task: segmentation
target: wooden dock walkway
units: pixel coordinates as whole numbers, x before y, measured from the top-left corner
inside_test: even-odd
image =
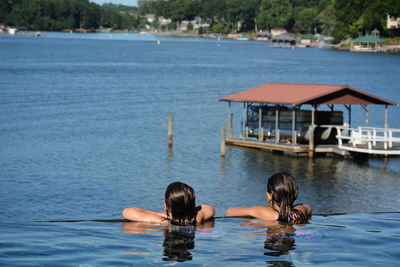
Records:
[[[228,138],[224,141],[229,145],[232,145],[246,147],[256,148],[275,151],[283,151],[297,153],[306,153],[310,150],[308,150],[308,145],[293,145],[286,143],[263,142],[261,142],[256,140],[246,139],[240,139]]]
[[[291,153],[298,154],[308,154],[310,150],[308,144],[297,144],[295,145],[287,143],[282,143],[270,142],[262,142],[257,140],[240,138],[240,139],[231,138],[227,138],[224,142],[228,145],[232,145],[244,147],[254,148],[266,150],[271,151],[275,151]],[[335,154],[343,156],[349,156],[350,154],[349,152],[341,149],[336,145],[328,145],[318,145],[314,148],[314,152],[318,154],[327,153]]]
[[[400,154],[400,143],[393,144],[391,147],[385,147],[384,143],[377,144],[372,148],[367,144],[355,144],[349,143],[343,144],[340,145],[336,144],[321,144],[315,145],[313,153],[321,155],[321,154],[340,155],[338,156],[348,157],[355,154],[365,154],[385,156],[395,156]],[[294,145],[289,143],[277,143],[272,141],[268,142],[247,138],[225,138],[225,144],[243,147],[253,148],[271,151],[276,151],[285,153],[302,154],[308,154],[310,151],[308,144],[298,144]]]

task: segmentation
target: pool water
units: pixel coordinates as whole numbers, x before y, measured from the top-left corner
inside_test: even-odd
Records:
[[[114,220],[107,221],[41,222],[1,223],[0,231],[2,239],[0,245],[1,253],[0,266],[80,266],[84,267],[95,266],[137,266],[170,265],[178,262],[198,266],[224,266],[241,265],[264,266],[295,266],[312,265],[335,266],[398,266],[400,255],[398,245],[400,241],[400,213],[362,213],[312,217],[311,223],[304,225],[283,225],[239,218],[218,218],[199,227],[164,227],[143,223]]]

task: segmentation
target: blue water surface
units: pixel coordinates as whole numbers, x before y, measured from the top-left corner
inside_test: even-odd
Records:
[[[265,189],[267,177],[278,171],[288,171],[296,177],[299,187],[299,202],[309,203],[316,214],[328,214],[332,216],[315,216],[310,224],[301,229],[316,233],[316,238],[309,240],[295,239],[296,247],[285,254],[265,255],[272,249],[265,249],[266,226],[242,225],[240,219],[217,219],[209,237],[196,232],[195,247],[189,249],[193,259],[184,261],[196,265],[269,264],[274,261],[288,262],[293,265],[314,264],[335,265],[395,264],[399,259],[394,251],[399,239],[398,224],[400,200],[397,195],[400,182],[400,162],[398,158],[347,159],[326,157],[315,158],[291,157],[258,150],[228,147],[225,159],[219,153],[220,127],[227,122],[228,105],[217,100],[222,97],[269,82],[345,84],[400,103],[399,55],[355,53],[325,49],[273,49],[263,42],[240,42],[228,40],[190,39],[138,34],[73,34],[48,32],[42,38],[0,35],[0,264],[8,266],[60,266],[130,266],[145,263],[150,265],[167,264],[162,258],[165,228],[145,226],[144,233],[130,234],[124,231],[122,222],[101,222],[88,220],[119,220],[121,209],[132,205],[162,211],[165,186],[178,180],[195,187],[197,202],[216,206],[217,216],[223,216],[226,208],[238,205],[247,206],[265,204]],[[371,107],[369,126],[383,126],[384,107]],[[174,142],[172,150],[167,147],[167,117],[174,113]],[[389,107],[389,127],[400,128],[399,107]],[[356,125],[365,125],[365,111],[359,107],[353,107],[352,122]],[[238,134],[242,105],[233,105],[235,134]]]

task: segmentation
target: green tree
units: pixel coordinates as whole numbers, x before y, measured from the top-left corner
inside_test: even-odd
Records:
[[[97,4],[91,3],[87,3],[84,7],[82,11],[82,19],[81,24],[82,22],[82,27],[86,29],[96,29],[99,27],[100,17],[100,9]]]
[[[190,0],[171,0],[171,16],[170,18],[175,21],[190,20],[191,20],[197,15],[198,9],[198,3],[194,1]]]
[[[321,28],[321,33],[328,36],[332,36],[333,33],[336,26],[336,22],[335,9],[334,11],[333,5],[329,4],[318,16],[318,20]]]
[[[143,15],[150,14],[155,14],[157,9],[157,0],[138,0],[138,10],[139,14]]]
[[[335,10],[337,21],[335,29],[334,34],[337,39],[343,39],[354,36],[357,36],[359,33],[361,25],[359,19],[366,5],[366,1],[362,0],[355,0],[351,1],[343,0],[336,0],[332,3]]]
[[[316,33],[313,31],[317,28],[318,22],[318,10],[315,8],[304,8],[299,12],[295,18],[295,22],[294,29],[296,32],[303,33]]]
[[[41,14],[40,13],[40,9],[36,0],[23,0],[14,6],[9,16],[8,17],[8,23],[11,24],[19,26],[25,27],[28,29],[34,29],[34,25],[36,22],[37,18],[39,18]]]
[[[225,34],[229,33],[229,28],[225,25],[221,23],[217,23],[219,24],[214,24],[211,29],[213,33],[216,33]]]
[[[226,20],[227,14],[227,6],[228,8],[227,0],[204,0],[202,1],[201,2],[201,16],[209,19],[213,22],[222,22]]]
[[[172,23],[169,23],[167,27],[169,31],[170,30],[176,30],[177,28],[177,24],[174,22],[170,22]]]
[[[291,4],[289,0],[262,0],[257,18],[257,22],[259,26],[259,28],[265,30],[273,28],[286,28],[292,15],[292,8]]]

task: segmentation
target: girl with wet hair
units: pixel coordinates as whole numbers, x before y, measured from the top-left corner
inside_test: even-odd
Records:
[[[226,214],[228,216],[249,216],[268,221],[277,221],[285,223],[290,223],[299,224],[306,223],[311,218],[312,210],[310,206],[302,204],[295,205],[294,203],[298,195],[298,190],[295,179],[288,173],[281,172],[273,175],[269,178],[267,186],[267,200],[268,206],[240,207],[236,207],[227,209]]]
[[[136,207],[125,208],[122,213],[124,218],[132,221],[149,222],[159,223],[165,225],[169,224],[182,226],[191,225],[196,225],[196,223],[200,223],[213,217],[215,213],[214,207],[207,205],[201,205],[196,207],[195,202],[195,193],[192,187],[186,184],[179,182],[175,182],[168,185],[165,193],[164,212],[157,212]]]

